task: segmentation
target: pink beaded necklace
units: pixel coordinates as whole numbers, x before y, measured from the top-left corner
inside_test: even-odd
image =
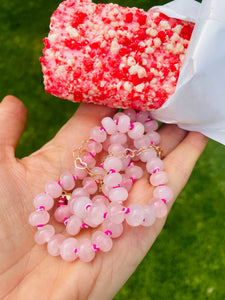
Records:
[[[66,261],[73,261],[78,258],[86,263],[93,260],[97,251],[109,252],[112,247],[112,238],[118,238],[123,232],[123,221],[132,227],[154,225],[156,218],[164,218],[168,212],[166,203],[173,200],[173,191],[165,185],[168,181],[168,176],[164,169],[162,158],[162,152],[158,145],[160,141],[160,135],[155,131],[158,127],[157,121],[151,120],[149,112],[137,112],[132,109],[128,109],[123,112],[116,113],[113,118],[105,117],[101,122],[102,127],[96,126],[90,130],[90,138],[84,141],[81,146],[74,151],[74,165],[70,172],[64,172],[60,177],[60,181],[49,181],[45,186],[45,193],[38,194],[34,199],[33,204],[36,210],[28,216],[30,225],[38,227],[35,236],[35,241],[39,244],[47,243],[47,249],[50,255],[55,256],[60,255]],[[134,163],[138,161],[146,163],[146,169],[150,176],[149,183],[154,186],[153,197],[146,206],[136,203],[132,203],[127,208],[124,204],[135,181],[143,177],[143,169]],[[58,222],[65,225],[68,237],[55,233],[55,228],[49,224],[50,216],[49,211],[55,208],[54,217]],[[78,239],[74,238],[80,231],[87,228],[97,228],[91,239],[85,238]],[[101,230],[98,228],[101,224]]]

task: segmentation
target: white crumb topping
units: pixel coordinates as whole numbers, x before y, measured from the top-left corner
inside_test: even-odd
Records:
[[[155,50],[151,47],[147,47],[145,50],[145,53],[150,54],[152,54],[154,51]]]
[[[116,36],[116,32],[114,30],[110,29],[108,32],[109,36],[112,38]]]
[[[161,38],[155,38],[153,41],[156,48],[160,47],[162,43],[160,39]]]
[[[133,57],[129,56],[127,60],[128,67],[129,66],[131,66],[136,65],[136,61]]]
[[[118,54],[119,50],[120,50],[120,46],[116,40],[113,40],[111,44],[111,49],[110,49],[112,54]]]
[[[180,34],[183,27],[182,25],[176,25],[173,29],[174,32],[178,34]]]
[[[152,28],[148,28],[146,31],[146,34],[151,35],[149,36],[155,37],[157,34],[158,33],[157,30],[156,30]]]
[[[162,28],[163,29],[170,29],[170,26],[168,22],[166,21],[162,21],[161,20],[160,25]]]
[[[123,85],[124,89],[129,92],[133,91],[132,90],[132,86],[129,82],[125,82]]]
[[[80,36],[79,35],[78,31],[74,28],[70,26],[67,26],[66,28],[66,32],[69,34],[72,39],[76,39]]]
[[[140,84],[136,86],[135,85],[135,90],[138,92],[142,92],[145,86],[145,85],[146,84],[142,83]]]

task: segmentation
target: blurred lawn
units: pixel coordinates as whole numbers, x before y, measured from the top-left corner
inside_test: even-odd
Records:
[[[225,299],[225,240],[224,236],[225,230],[225,165],[224,160],[225,148],[216,142],[210,141],[204,153],[198,163],[187,185],[177,200],[169,216],[165,227],[150,252],[115,298],[117,300],[129,299],[134,300],[138,299],[165,300],[189,300],[194,299],[203,300],[210,299],[221,300]],[[29,116],[27,128],[17,149],[17,153],[19,157],[27,155],[37,149],[52,137],[57,131],[75,111],[77,106],[72,103],[55,98],[45,93],[42,83],[42,74],[38,58],[41,56],[42,40],[48,33],[49,19],[52,13],[60,2],[59,0],[27,0],[23,1],[15,0],[1,0],[0,11],[0,100],[7,94],[13,94],[20,98],[28,108]],[[126,0],[116,2],[123,5],[136,6],[146,9],[154,5],[166,3],[168,1]]]

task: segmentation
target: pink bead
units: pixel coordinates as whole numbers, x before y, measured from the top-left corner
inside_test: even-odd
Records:
[[[105,130],[102,129],[104,128],[97,126],[96,126],[92,128],[90,132],[90,137],[96,141],[100,143],[104,142],[106,140],[107,136],[107,134]]]
[[[131,122],[135,122],[136,120],[137,114],[135,110],[133,109],[128,109],[124,110],[124,113],[130,117]]]
[[[150,182],[153,186],[157,186],[161,184],[165,184],[168,183],[168,176],[166,172],[164,171],[158,171],[160,172],[153,173],[150,177]]]
[[[56,198],[60,197],[62,193],[62,189],[60,185],[55,181],[50,181],[46,183],[45,188],[46,193],[48,193],[51,197]]]
[[[157,121],[154,120],[150,121],[146,120],[144,124],[145,132],[150,132],[154,131],[158,129],[158,125]]]
[[[155,172],[156,171],[162,171],[164,169],[164,165],[162,160],[158,158],[154,158],[154,159],[148,161],[146,165],[146,168],[149,174],[151,174]]]
[[[55,234],[55,236],[54,234],[48,242],[47,247],[47,249],[48,253],[52,256],[56,256],[60,255],[60,249],[61,245],[65,239],[65,237],[61,234]]]
[[[102,151],[102,147],[101,143],[97,142],[93,140],[88,141],[85,145],[85,149],[86,147],[87,152],[92,153],[93,155],[97,155],[96,154],[101,152]]]
[[[129,208],[130,212],[125,215],[126,221],[129,225],[135,227],[141,225],[143,221],[144,217],[144,211],[143,206],[137,203],[133,203],[129,205]]]
[[[172,201],[174,197],[174,193],[173,193],[172,189],[167,186],[159,186],[155,188],[153,192],[153,196],[154,198],[165,199],[167,203]]]
[[[89,225],[95,227],[99,225],[103,222],[104,218],[104,215],[106,211],[106,207],[104,204],[98,203],[94,203],[96,204],[92,204],[92,206],[88,208],[86,216],[84,221]]]
[[[122,175],[119,173],[112,173],[107,175],[106,175],[103,180],[104,184],[110,188],[112,188],[119,185],[121,183],[122,179]]]
[[[82,169],[76,168],[74,165],[71,169],[71,171],[72,175],[76,177],[81,180],[85,178],[85,176],[86,178],[88,174],[86,170],[84,169]]]
[[[79,199],[78,197],[74,203],[73,208],[73,210],[74,214],[80,218],[84,218],[85,217],[87,212],[86,207],[90,205],[92,205],[92,200],[91,202],[90,198],[86,197],[79,197]]]
[[[98,188],[98,186],[96,182],[93,178],[89,177],[85,177],[87,178],[84,178],[82,182],[83,186],[83,189],[87,191],[90,194],[95,194],[97,192]]]
[[[68,191],[72,190],[75,186],[75,182],[73,176],[70,172],[65,172],[61,174],[60,179],[61,184],[64,190]]]
[[[143,124],[142,124],[139,122],[135,122],[133,123],[133,127],[130,131],[129,129],[128,136],[133,139],[138,139],[142,137],[144,133],[144,128]]]
[[[143,205],[144,213],[144,217],[143,221],[141,225],[144,226],[150,226],[154,224],[156,219],[155,210],[149,205]]]
[[[49,221],[50,217],[48,212],[46,211],[36,211],[32,212],[29,216],[29,223],[31,226],[35,226],[47,224]]]
[[[38,230],[35,235],[34,238],[37,244],[43,244],[48,242],[52,237],[55,233],[55,230],[53,226],[51,225],[45,225],[45,226],[38,228]]]
[[[129,164],[130,164],[131,160],[131,158],[129,157],[125,158],[121,158],[122,166],[122,167],[121,171],[125,171]]]
[[[74,238],[68,238],[64,240],[60,247],[60,253],[63,260],[70,262],[76,260],[78,256],[77,257],[77,253],[78,241]]]
[[[120,185],[121,187],[125,187],[129,193],[129,191],[130,191],[133,185],[133,181],[130,177],[125,174],[122,174],[122,181]]]
[[[114,152],[113,153],[113,155],[117,157],[117,156],[121,156],[121,154],[125,149],[121,144],[117,143],[113,144],[109,144],[111,145],[108,147],[108,153]]]
[[[104,177],[105,173],[106,173],[104,169],[100,167],[95,167],[91,169],[91,172],[96,175],[93,177],[97,180],[102,179]]]
[[[122,164],[121,159],[120,159],[116,157],[108,157],[104,162],[104,168],[106,171],[110,171],[112,169],[116,171],[116,172],[120,172],[122,168]]]
[[[157,154],[155,150],[153,149],[149,149],[140,154],[140,159],[142,162],[146,162],[152,159],[157,157]]]
[[[130,166],[126,169],[125,174],[131,178],[135,179],[139,179],[142,178],[143,174],[143,171],[141,167],[137,166],[132,166],[132,165]]]
[[[105,196],[101,195],[97,195],[93,197],[92,200],[93,205],[94,203],[103,204],[106,206],[110,205],[109,204],[109,201],[108,200]]]
[[[86,238],[79,240],[78,249],[78,255],[80,260],[84,262],[89,262],[93,260],[95,256],[95,252],[93,248],[92,249],[92,244],[90,240]]]
[[[89,197],[89,194],[85,189],[81,188],[78,188],[74,189],[72,193],[72,197],[78,197],[82,196]]]
[[[108,150],[108,148],[110,145],[111,144],[109,139],[106,139],[105,143],[104,141],[102,145],[103,146],[103,150],[107,152]]]
[[[73,210],[73,206],[75,202],[78,197],[71,197],[69,201],[68,200],[68,205],[67,205],[71,214],[74,214]]]
[[[117,128],[121,133],[125,133],[129,131],[130,127],[130,120],[129,116],[128,116],[124,114],[125,115],[120,116],[118,120],[118,123]]]
[[[108,196],[111,201],[117,201],[119,202],[127,200],[128,196],[128,192],[127,192],[126,188],[122,187],[117,187],[119,188],[114,188],[109,191],[109,195]]]
[[[117,129],[116,126],[116,125],[113,119],[109,117],[104,117],[106,118],[103,118],[101,122],[107,133],[110,134],[110,135],[115,133]]]
[[[97,231],[93,233],[92,238],[92,243],[98,247],[101,251],[106,252],[110,251],[113,245],[112,239],[107,235],[103,232],[101,231]]]
[[[149,112],[145,111],[139,111],[137,114],[137,116],[136,121],[139,122],[144,123],[149,117]]]
[[[77,235],[80,231],[82,223],[81,219],[75,215],[73,215],[67,220],[66,229],[67,233],[73,236]]]
[[[153,199],[150,200],[149,205],[154,209],[156,217],[159,218],[164,218],[168,213],[168,209],[166,205],[162,200],[153,198]]]
[[[118,224],[110,222],[107,218],[102,224],[102,230],[105,232],[109,231],[109,234],[111,238],[117,238],[122,235],[123,231],[123,227],[122,223]]]
[[[123,112],[119,112],[117,113],[113,116],[113,120],[117,123],[119,118],[125,114]]]
[[[111,222],[117,224],[121,224],[124,220],[125,216],[125,212],[123,210],[122,206],[117,202],[112,202],[107,208],[107,219]]]
[[[44,207],[46,211],[50,210],[54,205],[54,201],[52,197],[49,195],[45,193],[40,193],[42,194],[39,194],[34,198],[33,203],[34,207],[37,209],[42,206]]]
[[[111,189],[112,188],[110,188],[104,184],[101,186],[101,188],[103,195],[107,196],[108,198],[109,192]]]
[[[127,135],[123,133],[119,132],[116,133],[110,136],[110,140],[109,138],[111,144],[120,143],[118,144],[124,145],[127,141]]]
[[[62,223],[63,223],[65,218],[69,218],[71,216],[71,212],[68,205],[62,205],[58,207],[57,207],[54,213],[54,216],[57,222]]]
[[[90,169],[94,167],[96,165],[96,161],[90,153],[86,152],[85,152],[83,153],[82,153],[80,157],[83,163],[87,164],[88,168],[90,168]]]
[[[151,142],[150,138],[148,137],[150,136],[145,135],[144,134],[141,138],[137,139],[134,140],[134,146],[138,149],[142,148],[146,148],[149,147],[149,146]]]
[[[155,145],[158,145],[160,143],[161,139],[160,135],[156,132],[152,131],[154,132],[150,132],[146,134],[150,139],[151,143]]]

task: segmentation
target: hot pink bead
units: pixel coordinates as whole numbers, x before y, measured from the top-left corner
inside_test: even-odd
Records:
[[[101,122],[107,133],[110,134],[110,135],[115,133],[117,129],[116,126],[116,125],[113,119],[109,117],[104,117],[106,118],[103,118]]]
[[[77,256],[78,258],[77,253],[78,241],[74,238],[68,238],[64,240],[60,247],[60,253],[63,260],[70,262],[76,260]]]
[[[118,224],[121,224],[124,220],[125,216],[125,212],[123,210],[122,206],[117,202],[112,202],[107,208],[107,218],[110,222]]]
[[[128,116],[124,114],[125,115],[120,116],[118,120],[118,123],[117,128],[121,133],[125,133],[129,131],[130,127],[130,120],[129,116]]]
[[[96,245],[101,251],[106,252],[110,251],[112,247],[113,243],[111,238],[103,232],[101,231],[97,231],[93,233],[92,238],[92,243]]]
[[[164,169],[164,165],[162,160],[158,158],[154,158],[154,159],[148,161],[146,165],[146,170],[147,168],[148,173],[152,174],[153,173],[156,171],[162,171]]]
[[[75,189],[74,189],[72,193],[72,197],[78,197],[82,196],[89,197],[89,193],[87,192],[88,191],[82,188],[77,188]]]
[[[121,159],[120,159],[116,157],[108,157],[104,162],[104,168],[106,171],[110,171],[112,169],[116,171],[116,172],[120,172],[122,168],[122,164]]]
[[[84,262],[89,262],[93,260],[95,256],[95,252],[92,246],[91,240],[84,238],[79,241],[78,248],[78,255],[80,260]]]
[[[149,146],[151,142],[150,137],[146,135],[143,135],[141,138],[137,139],[134,140],[134,145],[137,149],[144,148],[150,147]]]
[[[75,182],[73,176],[70,172],[65,172],[61,174],[60,179],[61,184],[64,190],[68,191],[72,190],[75,186]]]
[[[48,193],[51,197],[56,198],[60,197],[62,193],[62,189],[60,185],[55,181],[50,181],[46,183],[45,188],[46,193]]]
[[[137,116],[136,121],[139,122],[144,123],[149,117],[149,112],[145,111],[139,111],[137,114]]]
[[[174,193],[173,193],[172,189],[167,186],[159,186],[155,188],[153,192],[153,196],[154,198],[165,199],[167,203],[172,201],[174,197]]]
[[[136,179],[140,179],[143,175],[143,171],[141,167],[137,166],[132,166],[132,165],[130,166],[126,169],[125,174],[131,178]]]
[[[166,205],[163,201],[159,199],[154,199],[154,198],[150,200],[149,205],[154,209],[156,217],[158,218],[162,218],[166,216],[168,213],[168,209]]]
[[[61,234],[56,234],[51,237],[51,238],[48,242],[47,247],[48,253],[53,256],[57,256],[60,255],[60,249],[61,245],[66,238]]]
[[[110,188],[117,186],[121,183],[122,179],[122,175],[121,174],[116,172],[117,173],[112,173],[105,176],[103,180],[104,184]]]
[[[46,225],[42,227],[38,228],[38,230],[35,235],[34,238],[37,244],[43,244],[48,242],[52,237],[55,233],[55,230],[53,226],[48,224],[49,225]]]
[[[102,147],[101,143],[97,142],[93,140],[91,140],[87,142],[85,146],[85,147],[87,151],[88,152],[94,154],[92,155],[96,155],[96,154],[101,152],[102,151]]]
[[[157,157],[157,154],[155,150],[153,149],[149,149],[140,154],[140,159],[142,162],[146,162],[152,159]]]
[[[81,219],[75,215],[73,215],[67,220],[66,229],[67,233],[68,233],[73,236],[78,234],[80,231],[82,223]]]
[[[130,212],[125,215],[126,221],[129,225],[135,227],[141,225],[143,221],[144,217],[144,211],[143,206],[137,203],[133,203],[129,205],[129,208]]]
[[[122,145],[124,145],[127,141],[127,135],[123,133],[119,132],[116,133],[111,135],[110,138],[110,143],[113,144],[118,143]]]
[[[68,206],[69,205],[62,205],[58,207],[57,207],[54,213],[54,216],[57,222],[62,223],[63,223],[65,218],[69,218],[71,216],[71,212]]]
[[[90,194],[95,194],[97,192],[98,188],[98,186],[96,182],[93,178],[89,177],[85,177],[87,178],[84,178],[82,182],[83,186],[83,189],[87,191]]]
[[[71,171],[72,175],[76,177],[81,180],[85,178],[85,176],[86,178],[88,174],[86,170],[84,169],[82,169],[76,168],[74,165],[71,169]]]
[[[127,192],[126,188],[122,187],[117,187],[119,188],[114,188],[109,191],[109,195],[108,196],[111,201],[117,201],[119,202],[127,200],[128,196],[128,190]]]
[[[79,197],[79,199],[78,197],[74,203],[73,207],[73,211],[75,215],[81,218],[84,218],[85,217],[87,212],[86,207],[90,205],[92,205],[92,200],[91,202],[90,198],[86,197]]]
[[[166,172],[164,171],[158,171],[160,172],[153,173],[150,177],[150,182],[153,186],[157,186],[161,184],[165,184],[168,183],[168,176]]]
[[[52,197],[49,195],[45,193],[40,193],[42,194],[39,194],[34,198],[33,203],[34,207],[37,209],[42,206],[44,207],[46,211],[51,209],[54,205],[54,201]]]
[[[156,132],[152,131],[154,132],[150,132],[146,134],[150,139],[151,143],[155,145],[158,145],[160,143],[161,139],[160,135]]]
[[[130,117],[131,122],[135,122],[136,120],[137,114],[135,110],[133,109],[128,109],[124,110],[124,113]]]
[[[156,217],[155,210],[149,205],[143,205],[144,214],[144,218],[142,224],[140,225],[145,226],[147,226],[145,227],[153,225],[155,223]]]
[[[102,127],[96,126],[92,128],[90,132],[90,137],[96,141],[100,143],[101,143],[105,141],[107,137],[107,133],[106,132]]]
[[[129,193],[129,191],[130,191],[133,185],[133,181],[130,177],[125,174],[122,174],[122,181],[120,185],[121,187],[125,187]]]
[[[149,121],[150,120],[146,120],[144,124],[145,132],[150,132],[154,131],[158,129],[158,125],[157,121],[153,120]]]
[[[144,127],[142,123],[138,122],[135,122],[133,123],[133,127],[130,131],[129,129],[128,136],[133,139],[138,139],[142,137],[144,133]]]
[[[109,231],[109,234],[111,238],[117,238],[122,235],[123,231],[123,227],[122,223],[118,224],[110,222],[107,218],[102,224],[102,230],[105,232]]]
[[[49,221],[50,217],[48,212],[46,211],[36,211],[32,212],[29,216],[29,223],[31,226],[35,226],[47,224]]]
[[[82,162],[86,163],[89,168],[93,168],[96,164],[96,161],[94,157],[93,159],[93,157],[90,153],[86,152],[85,152],[81,154],[80,159],[81,157]]]

